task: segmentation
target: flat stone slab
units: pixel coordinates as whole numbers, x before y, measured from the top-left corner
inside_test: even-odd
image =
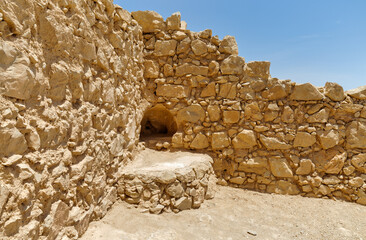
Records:
[[[122,177],[119,183],[119,193],[126,202],[133,204],[137,204],[142,207],[148,209],[152,213],[160,213],[163,211],[172,211],[176,212],[192,208],[197,208],[202,204],[205,199],[213,198],[216,179],[212,166],[213,160],[209,155],[186,152],[161,152],[149,149],[145,149],[138,154],[131,163],[130,163],[122,170]]]

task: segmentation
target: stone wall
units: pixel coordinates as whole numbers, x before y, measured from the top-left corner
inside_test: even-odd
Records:
[[[208,30],[197,33],[186,30],[178,12],[165,20],[156,12],[135,12],[131,14],[107,0],[1,0],[0,8],[0,238],[21,239],[74,239],[83,234],[90,221],[101,218],[117,198],[123,195],[119,185],[122,170],[137,151],[141,126],[149,122],[154,129],[165,129],[171,136],[171,142],[158,143],[156,147],[207,153],[214,158],[214,168],[220,184],[283,194],[299,194],[311,197],[339,198],[366,205],[366,87],[344,92],[341,86],[328,82],[325,87],[316,88],[310,84],[298,84],[273,78],[269,74],[269,62],[245,62],[244,58],[238,56],[238,48],[234,37],[227,36],[222,41]]]
[[[145,109],[140,91],[144,88],[143,69],[143,43],[141,27],[132,18],[130,13],[113,4],[110,0],[97,1],[89,0],[55,0],[51,1],[35,0],[1,0],[0,5],[0,203],[0,238],[27,239],[61,239],[65,234],[72,239],[82,235],[91,220],[101,218],[117,197],[117,182],[123,165],[130,160],[139,138],[139,126]]]
[[[172,138],[172,145],[157,143],[157,148],[168,147],[208,153],[214,158],[214,168],[220,184],[272,193],[287,194],[299,194],[304,196],[342,199],[366,205],[366,86],[346,92],[338,84],[329,82],[323,87],[317,88],[310,84],[297,84],[288,80],[281,80],[271,77],[269,72],[270,62],[245,62],[244,58],[238,56],[238,48],[234,37],[228,36],[221,41],[208,30],[196,33],[185,29],[180,24],[180,13],[174,14],[165,21],[162,17],[153,12],[134,12],[133,17],[143,26],[145,50],[145,77],[147,81],[146,99],[150,102],[151,106],[162,105],[175,117],[178,129]]]

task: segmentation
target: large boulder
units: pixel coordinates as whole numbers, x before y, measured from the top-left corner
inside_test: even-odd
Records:
[[[366,100],[366,85],[364,86],[363,86],[353,89],[346,91],[346,94],[354,98],[362,100]]]

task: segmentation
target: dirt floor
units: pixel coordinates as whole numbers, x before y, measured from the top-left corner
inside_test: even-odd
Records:
[[[177,214],[171,213],[164,213],[160,215],[154,215],[147,213],[142,213],[140,209],[135,208],[125,203],[116,203],[105,217],[100,221],[91,223],[88,230],[81,239],[106,240],[196,240],[217,240],[256,239],[260,240],[287,239],[345,240],[366,239],[366,207],[352,203],[321,199],[313,199],[296,196],[286,196],[270,194],[264,194],[245,190],[226,187],[219,187],[214,199],[206,201],[200,209],[183,211]]]

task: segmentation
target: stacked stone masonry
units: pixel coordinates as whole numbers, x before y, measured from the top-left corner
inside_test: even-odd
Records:
[[[270,62],[247,62],[238,55],[238,48],[234,37],[228,36],[221,40],[208,29],[197,33],[188,31],[178,12],[165,20],[159,14],[150,11],[130,13],[108,0],[1,0],[0,8],[0,239],[76,239],[84,233],[90,221],[100,219],[117,199],[125,197],[123,170],[136,154],[145,111],[153,107],[165,108],[171,115],[175,125],[171,142],[158,143],[156,148],[175,149],[209,154],[213,159],[213,167],[220,184],[266,192],[346,200],[366,205],[366,86],[344,92],[342,87],[335,83],[328,83],[323,87],[317,88],[310,84],[299,84],[270,77]]]

